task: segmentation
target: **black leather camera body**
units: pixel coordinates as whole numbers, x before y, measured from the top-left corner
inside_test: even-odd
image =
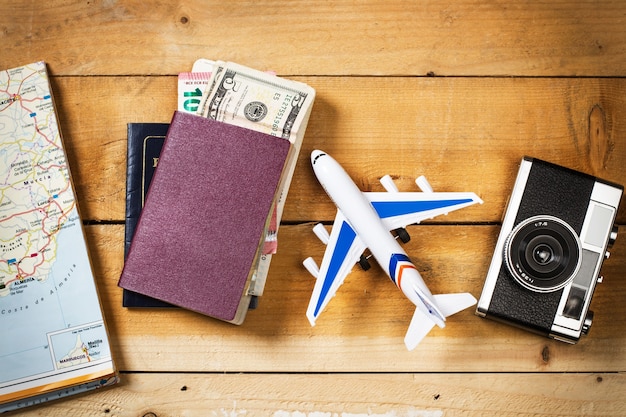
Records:
[[[522,161],[503,221],[500,233],[476,312],[480,316],[494,319],[549,337],[569,343],[576,343],[582,334],[587,334],[592,323],[593,313],[589,307],[596,284],[602,280],[599,274],[603,261],[610,255],[607,251],[617,237],[617,228],[614,224],[623,189],[621,185],[613,184],[586,174],[526,156]]]

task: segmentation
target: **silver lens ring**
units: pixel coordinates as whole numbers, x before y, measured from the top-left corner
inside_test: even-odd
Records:
[[[507,238],[504,249],[504,257],[507,268],[512,277],[522,286],[533,291],[545,293],[561,289],[571,281],[580,268],[582,257],[582,247],[578,236],[569,224],[553,216],[542,215],[529,218],[519,223],[511,232]]]

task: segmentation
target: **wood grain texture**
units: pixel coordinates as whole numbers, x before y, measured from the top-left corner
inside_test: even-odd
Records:
[[[336,212],[310,169],[309,153],[319,147],[335,157],[364,191],[382,191],[379,178],[389,173],[402,191],[415,190],[414,177],[424,174],[438,191],[474,191],[486,202],[409,228],[412,239],[405,247],[433,292],[469,291],[479,297],[520,159],[528,154],[624,184],[626,175],[626,3],[618,1],[461,1],[416,2],[370,0],[355,2],[323,1],[107,0],[55,0],[43,2],[16,0],[0,3],[0,68],[11,68],[41,59],[47,61],[86,233],[117,362],[123,372],[120,386],[11,414],[30,416],[144,416],[401,417],[561,415],[618,416],[626,415],[626,238],[620,236],[603,268],[604,283],[597,288],[591,305],[596,314],[591,333],[574,347],[480,318],[469,308],[450,319],[445,329],[436,329],[412,352],[406,352],[402,341],[414,308],[375,264],[368,273],[355,269],[313,329],[304,315],[314,283],[300,262],[309,255],[320,261],[324,248],[310,229],[321,220],[329,229]],[[122,290],[116,285],[123,266],[126,144],[127,122],[169,122],[176,107],[177,76],[200,57],[233,61],[300,81],[315,87],[317,96],[286,205],[279,236],[279,245],[259,307],[238,327],[182,310],[129,310],[121,307]],[[626,204],[622,201],[617,223],[626,226]]]
[[[61,75],[114,75],[175,74],[190,65],[190,57],[207,57],[246,63],[257,68],[272,68],[284,75],[436,75],[610,76],[626,74],[626,31],[624,5],[620,1],[494,2],[459,1],[415,2],[369,0],[361,2],[319,1],[291,1],[288,6],[278,1],[245,1],[187,0],[175,2],[164,0],[82,1],[57,1],[44,2],[35,8],[28,2],[3,2],[0,6],[0,33],[13,41],[3,44],[3,54],[15,62],[31,62],[45,56],[51,63],[53,73]]]
[[[626,267],[626,240],[617,241],[613,255],[604,268],[605,282],[597,288],[592,307],[596,316],[590,335],[574,346],[543,338],[475,316],[471,308],[454,316],[443,329],[434,329],[415,351],[407,352],[402,341],[413,312],[413,307],[376,264],[367,273],[356,267],[313,328],[304,314],[314,283],[300,262],[308,255],[321,260],[323,245],[312,236],[311,224],[280,227],[279,252],[273,259],[266,289],[257,310],[250,312],[242,326],[234,326],[182,310],[138,310],[121,308],[121,289],[116,286],[122,266],[122,226],[91,226],[87,229],[106,314],[113,337],[114,352],[122,370],[160,372],[431,372],[626,372],[626,306],[622,301],[626,296],[626,281],[620,278]],[[412,238],[405,248],[416,264],[433,293],[469,291],[479,297],[499,230],[496,226],[469,226],[431,225],[408,227]]]
[[[549,379],[537,374],[345,374],[335,375],[313,374],[306,375],[282,374],[135,374],[123,375],[123,382],[114,389],[106,389],[68,401],[61,401],[43,408],[29,410],[22,416],[35,416],[62,417],[72,415],[108,417],[153,417],[199,415],[203,416],[262,417],[440,417],[449,415],[460,416],[492,417],[577,415],[586,416],[623,416],[626,411],[626,401],[623,396],[626,385],[626,375],[594,373],[568,374],[553,374]]]
[[[417,191],[413,180],[424,173],[438,191],[474,191],[485,201],[485,205],[455,212],[446,218],[436,218],[436,222],[496,222],[500,220],[521,159],[525,155],[541,158],[620,183],[626,179],[626,79],[444,78],[297,77],[317,89],[317,97],[287,201],[283,220],[288,223],[316,220],[332,221],[335,213],[334,205],[323,195],[310,167],[310,152],[317,148],[327,151],[337,159],[364,191],[383,190],[378,180],[389,173],[402,191]],[[176,77],[61,77],[53,80],[65,140],[83,215],[86,219],[122,221],[124,217],[126,130],[127,122],[169,122],[176,107]],[[621,206],[618,221],[626,224],[626,206]]]

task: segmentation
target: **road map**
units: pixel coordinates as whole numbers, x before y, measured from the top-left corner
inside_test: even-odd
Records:
[[[45,63],[40,62],[0,72],[0,403],[11,399],[11,392],[41,393],[37,388],[49,384],[61,386],[64,379],[74,378],[74,383],[82,377],[113,368],[109,344],[87,250],[49,84]]]

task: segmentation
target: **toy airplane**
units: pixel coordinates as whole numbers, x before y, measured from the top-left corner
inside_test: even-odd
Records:
[[[303,262],[308,271],[317,279],[307,311],[307,316],[312,326],[351,270],[357,261],[365,270],[370,267],[363,253],[368,247],[372,255],[396,285],[416,307],[415,312],[404,340],[407,348],[412,351],[435,324],[443,329],[446,317],[475,304],[476,300],[470,293],[432,295],[416,268],[390,231],[394,230],[405,243],[410,238],[403,228],[409,224],[418,223],[423,220],[483,201],[474,193],[435,193],[424,177],[417,178],[416,182],[423,192],[399,193],[390,176],[382,177],[381,182],[388,192],[361,192],[339,163],[322,151],[316,150],[311,153],[312,165],[318,180],[338,209],[330,236],[322,224],[314,226],[314,232],[327,246],[320,269],[312,258],[308,258]]]

